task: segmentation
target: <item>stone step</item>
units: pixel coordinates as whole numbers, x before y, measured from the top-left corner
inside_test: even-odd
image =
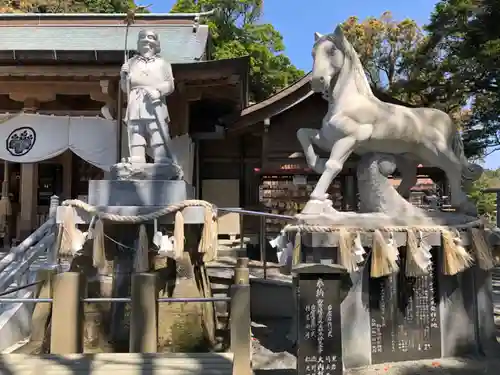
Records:
[[[216,296],[217,295],[221,295],[225,296],[228,295],[230,288],[230,286],[229,285],[225,285],[225,287],[212,287],[212,295]]]

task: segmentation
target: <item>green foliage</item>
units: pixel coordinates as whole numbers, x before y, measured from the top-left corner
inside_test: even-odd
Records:
[[[23,13],[124,13],[131,7],[135,6],[133,0],[7,0],[5,5],[0,7],[0,12],[7,13],[12,13],[16,12]]]
[[[422,32],[413,20],[394,21],[390,12],[384,12],[379,18],[369,17],[360,22],[357,17],[351,16],[342,24],[344,33],[358,53],[372,85],[378,89],[386,91],[393,94],[394,87],[402,80],[407,80],[414,74],[405,62],[411,52],[415,50],[423,38]]]
[[[486,170],[479,180],[474,183],[473,187],[469,193],[469,197],[474,201],[477,206],[479,214],[488,216],[492,220],[494,219],[496,208],[496,194],[487,193],[487,195],[481,191],[486,188],[496,187],[500,187],[500,169],[496,170]]]
[[[466,144],[470,155],[480,155],[492,147],[495,151],[500,145],[500,124],[498,120],[500,113],[500,90],[498,90],[498,82],[500,70],[500,2],[496,0],[441,0],[437,4],[431,18],[431,22],[427,27],[429,38],[425,50],[440,54],[442,63],[447,69],[448,78],[456,89],[469,100],[471,107],[471,114],[464,126]]]
[[[250,56],[250,66],[251,66],[249,87],[251,100],[258,102],[265,99],[277,91],[287,86],[303,76],[304,72],[296,68],[283,52],[285,48],[282,37],[278,31],[270,24],[260,22],[263,8],[263,0],[177,0],[171,12],[197,12],[217,9],[216,15],[210,17],[209,24],[213,38],[213,58],[218,59],[225,59],[246,56]]]
[[[368,77],[374,87],[402,101],[421,106],[438,108],[448,113],[461,128],[465,128],[473,116],[470,110],[464,108],[470,95],[465,84],[454,78],[458,71],[462,69],[459,59],[453,54],[454,48],[451,44],[440,47],[430,47],[435,41],[433,34],[425,35],[414,20],[408,19],[400,21],[394,20],[390,12],[384,12],[379,18],[369,17],[360,22],[356,17],[349,17],[343,24],[344,32],[359,54]],[[467,156],[478,156],[477,147],[469,142],[465,142]],[[456,20],[456,14],[451,14],[450,19]]]

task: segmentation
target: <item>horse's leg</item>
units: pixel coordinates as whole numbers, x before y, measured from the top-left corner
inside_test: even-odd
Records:
[[[312,193],[310,198],[314,200],[324,200],[327,196],[326,192],[333,180],[341,171],[345,162],[354,150],[357,143],[357,138],[353,136],[348,136],[338,140],[334,143],[328,160],[325,164],[325,169]]]
[[[410,195],[410,191],[412,187],[414,187],[417,182],[417,169],[419,163],[408,157],[401,155],[395,155],[397,167],[398,170],[401,174],[401,182],[397,189],[399,194],[406,199],[408,199]]]
[[[319,131],[315,129],[306,128],[302,128],[297,131],[297,137],[302,147],[306,161],[309,167],[313,169],[316,173],[321,174],[325,171],[325,161],[321,159],[314,149],[313,144],[317,144],[321,136]]]

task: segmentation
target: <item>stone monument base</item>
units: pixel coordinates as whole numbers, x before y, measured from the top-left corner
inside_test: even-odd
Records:
[[[184,180],[180,180],[176,181],[172,180],[91,180],[89,183],[88,203],[94,206],[139,206],[143,207],[148,206],[166,206],[179,203],[185,200],[194,198],[194,188]]]
[[[346,212],[339,212],[329,213],[326,209],[324,212],[316,214],[301,214],[295,215],[301,224],[310,225],[349,227],[358,227],[367,230],[391,226],[442,226],[466,224],[477,220],[479,218],[462,214],[433,211],[422,211],[422,215],[415,216],[411,215],[407,216],[403,215],[395,216],[385,213],[368,213]]]
[[[432,247],[432,268],[427,276],[409,277],[405,275],[406,253],[404,247],[406,242],[405,233],[396,233],[394,239],[400,248],[400,271],[391,275],[378,278],[370,277],[371,255],[367,257],[358,270],[349,274],[352,285],[340,307],[343,363],[346,369],[391,362],[475,355],[495,356],[500,347],[497,341],[493,313],[491,272],[474,265],[453,276],[443,274],[444,257],[440,234],[436,233],[426,233],[425,241]],[[301,263],[330,264],[338,262],[338,233],[303,233],[301,237]],[[294,319],[288,338],[295,343],[302,327]],[[363,247],[370,255],[371,240],[365,232],[361,237]],[[296,290],[298,283],[296,278],[288,295],[297,299]],[[467,233],[462,235],[463,246],[471,246]]]
[[[183,172],[181,167],[175,163],[138,163],[122,162],[112,166],[110,172],[111,176],[111,180],[183,180]]]

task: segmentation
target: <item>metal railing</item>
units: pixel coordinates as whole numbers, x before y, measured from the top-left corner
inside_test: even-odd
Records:
[[[246,215],[251,216],[256,216],[260,218],[259,223],[259,235],[260,257],[262,263],[263,271],[263,278],[267,280],[267,250],[266,227],[265,218],[271,218],[289,221],[294,221],[298,220],[295,217],[286,215],[275,214],[257,211],[247,210],[240,208],[217,208],[218,211],[226,212],[231,213],[236,213],[240,214],[240,249],[243,250],[245,248],[244,237],[243,217]]]
[[[251,344],[250,287],[248,278],[247,259],[242,257],[238,261],[239,268],[235,270],[234,282],[230,287],[230,296],[183,298],[158,298],[157,279],[157,273],[137,273],[131,275],[131,297],[109,298],[105,297],[93,298],[86,297],[86,276],[78,272],[68,272],[52,275],[51,280],[47,280],[52,286],[52,298],[0,298],[0,303],[51,303],[50,346],[51,354],[83,353],[83,325],[84,317],[82,303],[130,303],[129,346],[131,353],[152,353],[158,350],[158,303],[204,303],[225,302],[229,303],[230,350],[233,354],[233,374],[251,375]]]
[[[33,282],[36,278],[37,274],[33,268],[35,265],[39,268],[53,268],[56,264],[54,243],[56,238],[56,219],[55,215],[57,207],[59,203],[59,198],[55,196],[51,198],[51,211],[48,220],[44,223],[23,241],[18,245],[12,248],[0,261],[0,292],[1,300],[0,313],[4,312],[5,308],[9,308],[8,304],[16,303],[15,301],[21,298],[29,296],[39,282]]]
[[[54,267],[57,262],[54,245],[56,238],[56,223],[55,214],[60,201],[56,195],[51,198],[51,208],[48,220],[37,229],[19,245],[11,249],[9,253],[0,261],[0,292],[29,283],[29,272],[32,265],[42,257],[46,256],[46,263],[45,267]],[[225,208],[218,208],[218,211],[223,212],[240,214],[240,248],[243,250],[245,246],[243,220],[243,216],[255,216],[260,218],[259,234],[260,256],[263,267],[263,276],[266,280],[268,274],[267,259],[267,244],[265,218],[271,218],[289,221],[297,220],[294,217],[290,216],[257,211],[247,210],[241,208],[227,207]],[[7,300],[7,298],[1,298],[0,301]]]
[[[232,298],[228,297],[215,297],[199,298],[191,297],[189,298],[157,298],[155,302],[162,303],[182,303],[217,302],[230,302]],[[132,302],[132,297],[101,297],[97,298],[81,298],[80,301],[84,303],[99,303],[103,302],[120,303],[128,303]],[[54,301],[53,298],[0,298],[0,303],[51,303]]]

